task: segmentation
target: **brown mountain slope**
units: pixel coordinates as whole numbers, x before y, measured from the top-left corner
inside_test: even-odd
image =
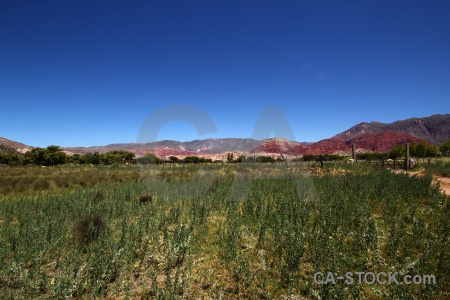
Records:
[[[363,134],[351,139],[346,142],[350,145],[355,142],[356,147],[359,148],[376,152],[388,152],[394,147],[398,145],[402,145],[408,143],[419,142],[424,141],[424,139],[420,139],[407,134],[391,131],[384,131],[386,132],[369,133]]]
[[[261,141],[252,139],[232,138],[222,138],[199,140],[184,142],[166,140],[149,143],[126,143],[92,147],[72,147],[62,148],[68,153],[78,153],[82,154],[96,152],[103,153],[114,150],[123,150],[130,151],[140,156],[150,152],[162,157],[196,155],[222,155],[228,152],[274,154],[284,154],[291,155],[344,153],[350,151],[351,146],[354,142],[359,150],[382,152],[388,151],[396,145],[408,142],[417,142],[421,140],[436,144],[440,144],[450,139],[450,114],[445,115],[435,115],[424,118],[413,118],[386,124],[377,122],[361,123],[331,138],[308,144],[289,141],[278,138],[268,139]],[[7,153],[16,151],[23,152],[29,151],[32,147],[0,137],[0,151]]]
[[[410,143],[424,141],[424,140],[402,133],[391,131],[385,131],[383,132],[373,132],[363,133],[353,138],[346,140],[336,137],[320,141],[311,145],[309,152],[306,154],[330,154],[342,152],[349,152],[351,149],[351,145],[354,143],[357,149],[376,152],[389,152],[394,146]]]
[[[17,152],[24,153],[32,149],[28,146],[27,145],[0,137],[0,152],[7,153]]]
[[[105,146],[87,147],[67,147],[63,149],[69,152],[82,154],[95,152],[104,153],[114,150],[123,150],[130,151],[138,155],[143,155],[147,153],[155,153],[157,156],[160,152],[162,156],[179,155],[194,155],[218,153],[222,153],[232,151],[249,152],[259,146],[262,142],[254,139],[232,138],[212,138],[214,139],[196,140],[187,142],[183,142],[168,140],[157,141],[150,143],[131,143],[113,144]]]
[[[277,138],[264,140],[262,145],[252,151],[253,152],[261,152],[269,154],[280,153],[291,155],[301,155],[310,154],[314,155],[325,154],[337,154],[350,153],[352,144],[355,143],[356,148],[360,151],[383,152],[387,152],[397,145],[402,145],[408,143],[419,142],[424,140],[413,137],[407,134],[390,131],[379,132],[375,133],[370,132],[361,134],[354,138],[347,140],[337,137],[322,140],[309,146],[305,146],[297,143]]]
[[[351,139],[365,133],[379,133],[388,130],[407,134],[434,144],[441,144],[449,140],[450,140],[450,114],[441,115],[440,113],[429,117],[419,118],[412,118],[391,123],[387,123],[373,122],[369,123],[365,122],[358,124],[343,132],[336,135],[335,137],[341,138],[347,140]]]
[[[270,153],[294,155],[300,155],[308,149],[309,147],[296,142],[289,141],[285,139],[281,138],[272,138],[263,140],[262,144],[256,148],[251,151],[251,153],[265,153],[269,154]]]

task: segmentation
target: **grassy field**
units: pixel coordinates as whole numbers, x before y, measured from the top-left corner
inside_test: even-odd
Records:
[[[2,168],[0,174],[0,298],[5,299],[89,299],[94,298],[127,299],[450,299],[450,200],[431,184],[431,174],[420,177],[394,173],[387,170],[360,164],[354,165],[327,163],[324,169],[298,166],[247,167],[161,168],[112,167]],[[419,285],[347,284],[342,281],[332,284],[318,284],[313,281],[315,272],[333,272],[338,276],[350,272],[399,272],[399,280],[404,275],[435,275],[438,284]],[[148,194],[153,195],[153,202],[140,204],[139,197]]]

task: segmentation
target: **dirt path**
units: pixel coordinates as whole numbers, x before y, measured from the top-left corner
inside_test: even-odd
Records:
[[[450,178],[445,177],[433,176],[432,183],[436,183],[439,182],[441,191],[446,195],[450,195]],[[422,176],[424,175],[423,171],[417,171],[415,172],[408,172],[409,175],[415,175]],[[392,170],[396,173],[407,173],[402,170]]]
[[[440,183],[440,187],[442,191],[443,191],[445,195],[450,195],[450,178],[443,177],[439,177],[435,176],[437,177],[433,177],[433,182],[438,182]]]

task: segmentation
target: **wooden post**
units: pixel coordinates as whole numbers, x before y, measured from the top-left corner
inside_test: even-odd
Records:
[[[352,142],[352,158],[354,162],[356,161],[355,146],[354,142],[353,144]]]
[[[405,146],[405,157],[406,155],[405,164],[405,170],[409,170],[410,166],[409,159],[410,161],[410,154],[409,149],[410,144],[408,142]]]
[[[322,154],[320,154],[320,163],[322,169],[323,167],[323,163]]]

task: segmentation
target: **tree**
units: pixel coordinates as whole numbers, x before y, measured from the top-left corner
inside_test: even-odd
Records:
[[[48,146],[44,154],[44,164],[48,166],[51,166],[58,165],[66,163],[66,155],[63,151],[59,146],[51,145],[52,146]]]
[[[163,162],[164,161],[155,155],[156,154],[149,153],[141,157],[136,159],[138,164],[159,164]]]
[[[131,152],[128,152],[124,150],[113,150],[115,151],[110,151],[105,154],[102,155],[101,158],[102,163],[107,165],[116,164],[122,164],[131,162],[134,160],[135,154]]]
[[[421,142],[417,143],[412,143],[410,147],[410,152],[411,156],[420,157],[426,157],[427,149],[427,144],[424,142]]]
[[[442,154],[442,155],[447,156],[449,156],[450,154],[450,140],[446,142],[442,145],[441,145],[440,149],[439,149]]]
[[[435,157],[439,155],[439,147],[435,145],[428,145],[427,149],[426,150],[426,156],[429,157]]]
[[[200,162],[200,158],[196,156],[188,156],[183,159],[184,164],[185,163],[193,163],[195,164]]]
[[[30,151],[26,152],[24,156],[24,164],[33,164],[43,166],[51,166],[58,165],[66,163],[67,156],[59,146],[52,145],[45,148],[35,148]]]
[[[439,153],[439,148],[435,145],[429,144],[425,142],[421,141],[423,142],[415,143],[411,144],[410,148],[410,152],[411,156],[420,157],[420,158],[429,157],[434,157],[438,155]]]
[[[400,158],[405,156],[405,146],[403,145],[398,145],[396,146],[390,150],[389,154],[389,158],[393,159]]]
[[[89,153],[85,155],[86,157],[86,162],[90,164],[97,165],[99,165],[101,162],[101,155],[97,152],[96,152],[93,154]]]
[[[246,156],[242,155],[238,157],[236,161],[237,163],[241,163],[245,161],[245,157]]]
[[[16,166],[21,164],[22,163],[22,159],[20,155],[18,154],[6,153],[8,154],[0,154],[0,164],[3,164],[12,166]]]
[[[85,164],[86,162],[86,157],[84,154],[83,156],[79,154],[74,154],[71,156],[67,156],[66,162],[70,163],[79,164]]]
[[[39,148],[40,147],[36,148],[35,148],[30,151],[26,152],[24,156],[25,157],[25,161],[30,164],[40,165],[44,165],[44,161],[45,149]]]
[[[233,161],[234,157],[234,154],[232,153],[227,153],[227,161],[229,162]]]
[[[171,156],[168,158],[172,161],[170,162],[177,163],[181,160],[177,157],[175,156]]]

